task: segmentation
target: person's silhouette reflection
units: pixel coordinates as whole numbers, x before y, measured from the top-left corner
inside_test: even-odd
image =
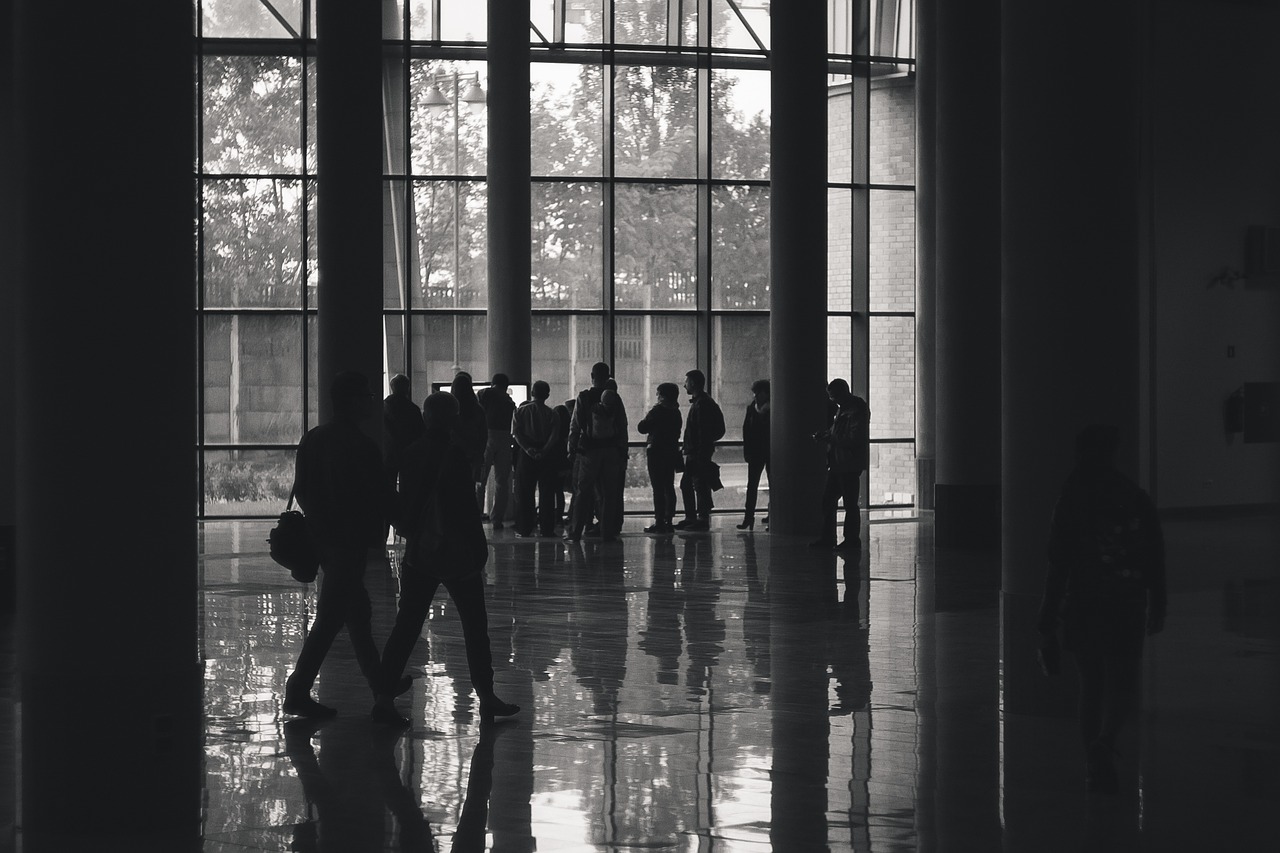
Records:
[[[747,595],[742,617],[745,653],[752,666],[755,677],[755,693],[764,694],[770,693],[771,677],[771,661],[770,654],[771,628],[767,587],[760,578],[759,563],[754,536],[742,537],[747,587]]]
[[[840,558],[844,577],[844,598],[838,599],[839,592],[834,589],[836,576],[834,570],[830,576],[833,587],[829,612],[833,623],[828,646],[831,672],[834,680],[837,703],[829,712],[837,716],[868,709],[872,691],[869,655],[869,623],[863,618],[861,604],[863,585],[856,552]]]
[[[396,763],[395,748],[400,736],[397,730],[350,721],[329,723],[320,733],[321,722],[301,718],[284,724],[286,752],[301,782],[309,813],[314,809],[315,817],[295,827],[289,850],[301,853],[353,853],[388,850],[385,811],[390,811],[395,819],[396,848],[404,853],[436,853],[434,833],[422,810],[420,797],[404,780]],[[486,848],[489,802],[493,787],[496,739],[508,726],[489,724],[480,727],[479,739],[472,756],[467,788],[450,849],[459,853],[482,853]],[[318,761],[311,739],[318,734],[322,755]]]
[[[625,650],[616,643],[604,641],[607,637],[628,637],[628,615],[622,569],[622,545],[620,541],[609,546],[584,550],[576,548],[569,549],[573,567],[574,597],[571,636],[575,679],[590,691],[593,698],[593,713],[600,715],[612,714],[618,711],[618,695],[626,673]]]
[[[684,541],[682,576],[684,595],[684,620],[689,660],[686,675],[686,683],[690,696],[703,696],[710,690],[712,672],[724,650],[725,622],[716,613],[721,583],[712,574],[713,555],[711,551],[713,540],[700,537],[686,537]]]
[[[646,626],[641,632],[640,649],[658,660],[657,681],[661,684],[678,684],[679,661],[683,644],[680,628],[680,614],[682,607],[682,593],[675,588],[676,551],[673,539],[667,535],[654,540],[652,579],[648,593]]]

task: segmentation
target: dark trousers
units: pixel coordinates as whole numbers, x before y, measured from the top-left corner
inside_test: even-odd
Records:
[[[836,543],[837,502],[842,500],[844,508],[843,539],[851,541],[860,541],[860,518],[858,510],[858,503],[860,472],[844,472],[828,469],[822,502],[823,520],[822,541]]]
[[[321,571],[318,581],[317,615],[305,640],[293,673],[288,680],[288,693],[309,694],[322,663],[337,634],[346,626],[360,670],[372,687],[378,683],[379,658],[371,631],[371,603],[363,581],[368,555],[368,545],[340,546],[320,543]]]
[[[680,486],[686,519],[709,519],[713,505],[711,484],[708,479],[708,464],[710,460],[700,460],[693,457],[685,457],[685,469],[680,482]]]
[[[490,429],[478,480],[478,492],[481,509],[485,509],[484,498],[490,471],[492,471],[494,480],[493,505],[489,514],[493,522],[502,522],[506,520],[509,496],[512,484],[512,464],[513,462],[510,431]]]
[[[516,462],[516,533],[527,535],[533,532],[535,524],[535,504],[537,526],[543,535],[552,535],[557,519],[556,496],[558,474],[556,460],[548,458],[536,459],[521,451]]]
[[[614,510],[621,509],[620,502],[607,499],[616,492],[616,481],[619,475],[617,447],[591,449],[578,453],[574,462],[574,493],[571,514],[571,533],[579,537],[597,511],[597,495],[599,498],[600,528],[607,535],[615,535],[621,527],[621,518],[613,519]]]
[[[462,626],[471,683],[482,699],[493,693],[493,674],[490,641],[487,629],[487,615],[483,572],[477,573],[461,580],[445,583],[428,571],[406,562],[402,568],[399,605],[395,624],[382,653],[380,683],[383,692],[389,692],[402,675],[418,639],[436,591],[443,583],[455,605]]]
[[[674,480],[676,465],[675,457],[669,452],[651,453],[647,456],[647,468],[652,487],[655,521],[659,524],[667,524],[673,521],[677,508]]]
[[[753,517],[757,504],[757,494],[762,472],[768,472],[771,481],[771,473],[769,461],[748,461],[748,474],[745,499],[745,515],[749,518]]]

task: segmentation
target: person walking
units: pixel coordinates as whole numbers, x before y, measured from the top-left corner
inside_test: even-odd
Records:
[[[822,502],[822,533],[819,539],[811,543],[812,547],[856,550],[860,548],[860,518],[858,502],[860,480],[869,463],[869,430],[870,410],[865,400],[852,394],[846,379],[836,378],[827,385],[828,398],[836,409],[829,429],[814,434],[814,439],[827,445],[827,473]],[[836,536],[837,509],[839,501],[844,504],[843,538],[837,545]]]
[[[738,530],[753,530],[758,489],[762,472],[769,473],[771,483],[770,458],[770,381],[761,378],[752,384],[753,400],[747,407],[742,427],[744,459],[749,467],[745,498],[745,509],[743,522],[737,525]],[[768,519],[767,514],[764,520],[767,527]]]
[[[297,446],[294,493],[320,557],[316,615],[286,686],[283,710],[288,714],[304,717],[332,717],[337,711],[314,700],[310,694],[323,661],[337,634],[346,626],[360,670],[375,693],[381,688],[379,655],[371,633],[371,602],[363,581],[370,549],[384,545],[390,498],[377,443],[361,431],[359,421],[371,413],[375,399],[363,374],[341,371],[333,377],[330,387],[333,419],[308,431]]]
[[[1073,653],[1079,679],[1079,728],[1086,759],[1086,786],[1092,793],[1118,793],[1118,775],[1115,765],[1117,737],[1134,714],[1140,690],[1144,637],[1163,631],[1167,609],[1164,542],[1159,518],[1149,495],[1116,469],[1117,429],[1108,425],[1091,425],[1076,435],[1076,465],[1063,486],[1053,512],[1049,538],[1048,569],[1038,623],[1042,664],[1047,674],[1058,674],[1061,647]]]
[[[477,400],[484,413],[487,432],[482,464],[478,480],[478,494],[481,510],[485,510],[485,495],[491,470],[493,474],[492,506],[488,512],[493,530],[502,530],[507,517],[509,498],[512,492],[513,455],[512,444],[512,420],[517,406],[509,393],[510,381],[505,373],[495,373],[492,378],[491,386],[477,393]]]
[[[397,529],[406,537],[406,556],[402,563],[400,597],[396,621],[381,655],[375,700],[371,715],[375,722],[403,728],[411,723],[394,708],[393,699],[403,683],[403,673],[419,637],[436,591],[443,584],[455,604],[462,627],[471,682],[480,700],[480,714],[483,722],[517,714],[519,707],[502,701],[495,695],[482,560],[474,571],[457,575],[453,566],[440,563],[450,555],[487,549],[479,508],[475,501],[470,462],[453,437],[459,414],[455,397],[439,391],[427,397],[423,404],[425,436],[406,450],[398,477],[401,485],[395,516]]]
[[[709,518],[713,507],[712,492],[722,487],[713,457],[716,443],[725,433],[723,414],[718,404],[705,390],[706,379],[702,371],[696,369],[686,372],[685,389],[690,396],[690,409],[685,421],[682,447],[684,470],[680,485],[684,507],[685,518],[674,526],[677,530],[705,531],[710,529]]]
[[[657,386],[657,402],[637,425],[638,432],[647,436],[646,461],[653,494],[655,523],[643,529],[647,533],[665,533],[673,531],[676,508],[674,477],[681,460],[679,447],[682,418],[679,408],[679,387],[673,383],[662,383]]]
[[[518,536],[532,536],[535,528],[535,499],[537,528],[541,536],[553,536],[556,523],[557,504],[555,496],[559,457],[562,453],[564,438],[560,431],[558,414],[545,403],[550,393],[550,385],[541,379],[532,384],[532,399],[520,405],[513,416],[511,433],[520,450],[516,464],[516,516],[515,531]]]

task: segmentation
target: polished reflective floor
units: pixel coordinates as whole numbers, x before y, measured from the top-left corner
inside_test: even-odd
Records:
[[[1169,628],[1148,647],[1142,717],[1122,749],[1123,791],[1116,797],[1087,796],[1065,678],[1062,705],[1041,714],[1002,713],[1002,683],[1031,676],[1002,670],[998,565],[995,555],[935,552],[928,520],[864,524],[863,551],[846,559],[761,530],[742,534],[726,516],[709,533],[646,537],[632,518],[619,543],[567,543],[494,533],[488,601],[499,694],[525,709],[513,722],[481,727],[468,681],[460,627],[447,597],[437,601],[412,661],[413,687],[399,702],[414,720],[409,732],[390,732],[369,722],[370,701],[344,633],[324,664],[316,694],[341,714],[322,726],[290,721],[281,711],[283,684],[314,611],[314,588],[294,583],[266,557],[264,524],[212,521],[202,527],[207,786],[204,851],[603,851],[1222,850],[1270,848],[1270,817],[1280,800],[1279,569],[1266,517],[1169,523],[1171,596]],[[379,642],[395,617],[395,549],[368,573]]]

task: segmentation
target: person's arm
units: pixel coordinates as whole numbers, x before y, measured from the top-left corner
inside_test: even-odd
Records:
[[[567,445],[567,452],[570,457],[578,452],[583,430],[583,418],[590,418],[589,406],[584,395],[579,395],[577,403],[574,407],[571,417]]]
[[[517,408],[512,417],[511,433],[520,449],[533,458],[536,450],[528,433],[526,422],[529,413]]]

